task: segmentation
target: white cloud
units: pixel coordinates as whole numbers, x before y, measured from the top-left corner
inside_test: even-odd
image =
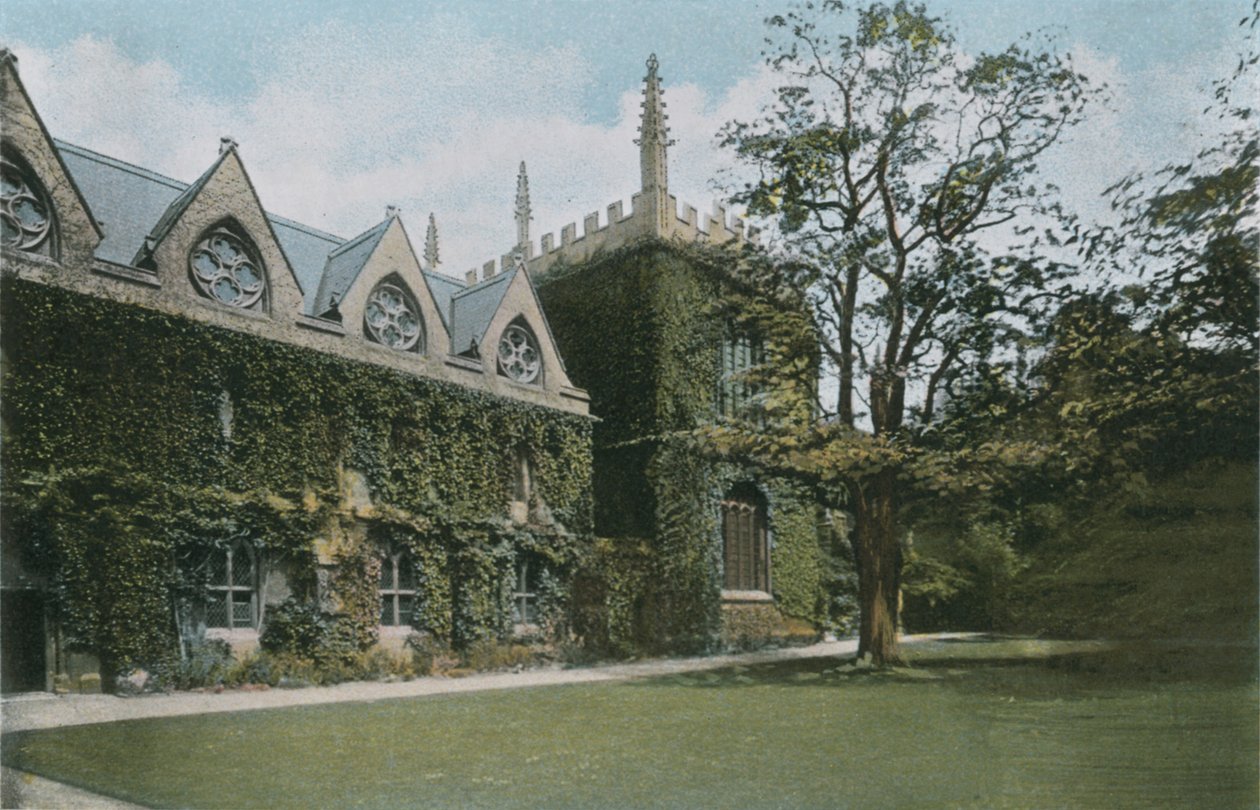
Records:
[[[514,241],[513,202],[518,163],[528,161],[536,238],[620,199],[628,200],[639,184],[636,145],[641,75],[627,76],[618,120],[609,126],[588,121],[582,102],[592,67],[575,47],[559,47],[530,52],[504,39],[479,37],[451,17],[437,17],[422,31],[391,31],[341,24],[316,25],[280,46],[278,71],[262,77],[251,97],[223,100],[189,84],[165,61],[134,62],[109,40],[87,35],[61,48],[45,51],[16,44],[24,80],[53,135],[189,182],[214,160],[220,135],[234,135],[265,206],[272,212],[348,237],[379,222],[387,204],[399,205],[414,241],[421,243],[430,210],[437,215],[444,269],[456,275],[506,251]],[[766,78],[753,77],[714,99],[694,85],[667,86],[671,133],[677,142],[671,151],[671,189],[682,200],[708,208],[711,180],[723,158],[714,147],[714,134],[729,117],[751,115]]]

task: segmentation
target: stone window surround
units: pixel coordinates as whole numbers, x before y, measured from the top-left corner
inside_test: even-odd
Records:
[[[384,587],[383,582],[378,589],[381,602],[381,613],[383,617],[387,602],[393,616],[391,622],[381,622],[379,626],[383,629],[389,628],[393,633],[398,632],[408,633],[412,630],[411,617],[404,617],[402,606],[404,598],[412,602],[412,610],[418,591],[413,580],[411,588],[402,588],[403,578],[401,573],[403,564],[414,565],[409,552],[405,549],[396,549],[382,555],[382,581],[388,571],[390,588]],[[414,578],[414,569],[411,576]]]
[[[221,631],[231,633],[247,631],[257,634],[258,626],[260,595],[257,552],[248,541],[239,540],[224,548],[213,551],[209,561],[212,566],[218,555],[223,554],[223,570],[224,578],[222,582],[212,581],[207,584],[207,609],[217,599],[222,599],[226,625],[218,624],[211,626],[207,614],[207,631]],[[235,613],[236,594],[249,593],[249,623],[238,624]],[[243,560],[248,566],[248,585],[237,585],[235,573],[239,570],[236,566]]]
[[[15,251],[28,257],[57,262],[59,255],[58,241],[59,225],[55,205],[42,180],[16,148],[6,143],[0,153],[0,164],[4,166],[5,173],[16,177],[24,188],[25,196],[31,196],[42,210],[44,222],[42,232],[32,245],[24,247],[20,245],[4,245],[6,251]],[[12,219],[17,223],[19,232],[26,231],[16,214],[12,218],[6,204],[4,214],[6,219]]]

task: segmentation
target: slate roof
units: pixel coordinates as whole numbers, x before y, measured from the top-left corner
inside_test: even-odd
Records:
[[[451,305],[453,297],[468,286],[462,281],[447,275],[426,270],[423,274],[428,284],[440,315],[449,335],[451,324]]]
[[[97,258],[121,265],[132,265],[145,245],[146,236],[161,237],[221,163],[222,156],[192,185],[63,141],[56,140],[55,144],[73,180],[104,229],[104,237],[96,251]],[[270,213],[266,215],[302,289],[305,314],[318,315],[328,310],[333,294],[341,300],[360,272],[391,222],[387,219],[357,237],[348,240]],[[472,287],[453,277],[430,271],[423,272],[447,331],[455,333],[454,351],[466,350],[474,336],[479,344],[501,301],[515,269]]]
[[[334,297],[341,302],[378,245],[392,221],[391,216],[362,234],[350,240],[329,253],[314,300],[308,306],[310,314],[321,315],[331,307]]]
[[[93,213],[103,224],[104,237],[95,254],[100,258],[117,264],[130,265],[144,244],[146,236],[159,231],[167,214],[181,209],[180,197],[200,186],[211,172],[206,173],[192,186],[137,166],[61,141],[54,141],[74,181],[86,198]],[[315,295],[329,252],[345,243],[344,239],[268,213],[277,238],[297,277],[298,282],[308,302]],[[193,195],[188,193],[183,204]]]
[[[504,297],[511,281],[519,270],[513,269],[461,291],[451,298],[452,342],[451,354],[462,354],[469,351],[475,339],[478,348],[482,343],[485,332]]]

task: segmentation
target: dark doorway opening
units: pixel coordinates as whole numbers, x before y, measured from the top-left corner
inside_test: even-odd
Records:
[[[46,663],[43,595],[38,590],[24,589],[2,589],[0,593],[0,692],[7,693],[30,691],[41,691],[45,689]]]

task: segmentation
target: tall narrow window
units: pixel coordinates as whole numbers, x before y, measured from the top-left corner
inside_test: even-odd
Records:
[[[538,580],[541,572],[537,563],[525,558],[519,558],[516,565],[513,592],[512,620],[515,625],[536,625],[538,621]]]
[[[537,340],[523,319],[518,318],[505,328],[500,338],[497,351],[499,372],[503,375],[516,382],[527,384],[541,383],[542,362]]]
[[[744,417],[757,392],[756,387],[749,382],[749,372],[763,363],[763,348],[759,340],[749,336],[730,333],[719,343],[719,381],[716,396],[718,414],[730,418]]]
[[[391,276],[376,285],[368,297],[364,313],[364,333],[369,340],[399,351],[423,353],[423,323],[417,303],[400,279],[395,276]]]
[[[728,590],[769,592],[769,558],[766,510],[762,498],[751,486],[737,487],[721,504],[724,570],[723,587]]]
[[[30,253],[52,256],[54,249],[54,227],[53,209],[41,185],[32,172],[23,169],[15,159],[11,160],[8,154],[0,159],[0,243],[7,247]]]
[[[385,556],[382,561],[379,590],[381,603],[380,624],[384,626],[408,626],[413,625],[416,596],[415,568],[411,555],[405,551],[397,551]]]
[[[256,627],[258,614],[257,569],[255,553],[251,545],[245,542],[238,542],[211,555],[210,562],[206,622],[206,627],[235,629]]]
[[[201,294],[229,306],[245,309],[260,306],[267,286],[261,264],[243,240],[226,228],[218,227],[206,234],[196,245],[189,256],[190,274]]]

